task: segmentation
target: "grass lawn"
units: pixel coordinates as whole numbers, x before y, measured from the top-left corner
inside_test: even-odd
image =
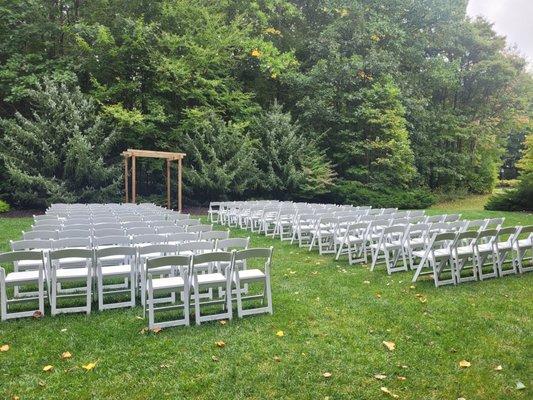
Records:
[[[429,280],[411,286],[412,273],[400,273],[388,277],[383,267],[373,273],[363,266],[349,266],[346,261],[335,262],[331,256],[321,256],[288,244],[252,235],[252,246],[274,246],[273,281],[274,314],[234,320],[225,324],[209,323],[196,327],[166,329],[157,334],[140,332],[145,325],[140,308],[95,312],[89,316],[74,314],[36,320],[28,319],[0,323],[0,345],[9,344],[9,351],[0,353],[0,398],[47,399],[371,399],[393,398],[379,390],[384,386],[400,399],[530,399],[533,395],[532,285],[533,274],[509,277],[436,289]],[[20,231],[29,227],[31,219],[0,219],[0,247],[6,251],[8,239],[20,237]],[[462,212],[468,218],[492,217],[502,214],[483,211],[464,202],[436,207],[432,212]],[[533,224],[532,214],[504,213],[509,223]],[[382,341],[392,341],[397,345],[394,351],[388,351]],[[92,371],[87,372],[80,366],[92,362],[97,364]],[[471,368],[459,368],[460,360],[470,361]],[[233,236],[250,235],[247,231],[233,230]],[[72,353],[72,359],[60,360],[64,351]],[[517,381],[524,382],[526,389],[516,390]],[[43,372],[43,366],[54,365],[52,372]],[[223,349],[214,344],[221,340],[227,344]],[[383,380],[375,379],[374,374],[387,375]],[[284,332],[283,338],[275,335],[280,329]]]

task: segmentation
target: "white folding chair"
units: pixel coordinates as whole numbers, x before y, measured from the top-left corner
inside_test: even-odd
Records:
[[[234,267],[232,272],[235,289],[237,307],[237,313],[240,318],[247,315],[254,315],[262,313],[273,314],[270,275],[271,264],[272,262],[273,246],[269,248],[256,248],[237,251],[233,253],[233,264],[237,263],[250,264],[254,260],[259,259],[263,261],[263,268],[253,268],[242,270]],[[244,295],[243,285],[248,286],[255,283],[263,283],[263,293],[255,295]],[[247,309],[243,308],[243,301],[248,300],[253,300],[255,299],[262,299],[261,306]]]
[[[372,255],[372,262],[370,270],[373,271],[381,253],[383,254],[388,274],[395,272],[408,270],[404,247],[404,238],[406,233],[407,227],[403,225],[383,227],[379,240],[370,247]],[[401,255],[403,263],[403,266],[396,266]]]
[[[229,252],[212,252],[192,256],[191,267],[191,285],[193,292],[195,307],[195,316],[196,324],[199,325],[203,322],[224,319],[232,319],[232,301],[230,293],[232,288],[231,275],[233,254]],[[211,292],[213,288],[224,287],[225,297],[213,300],[212,295],[208,300],[201,302],[200,297],[201,292],[206,289]],[[216,304],[222,304],[223,310],[218,313],[206,315],[202,315],[201,310],[202,305],[213,305]],[[227,267],[221,272],[212,272],[217,270],[216,264],[222,262],[229,263]],[[215,265],[209,268],[205,274],[205,265]]]
[[[98,297],[99,310],[127,307],[135,307],[136,281],[137,283],[136,274],[137,252],[135,248],[131,247],[111,247],[102,249],[96,250],[95,256],[96,264],[96,273]],[[106,297],[119,295],[125,293],[129,294],[129,300],[125,301],[105,302]],[[129,286],[123,288],[122,283],[118,289],[116,284],[108,284],[107,282],[116,280],[117,279],[123,279]],[[121,263],[110,265],[105,260],[110,257],[116,260],[116,256],[120,256]]]
[[[455,241],[456,233],[450,232],[445,233],[435,233],[427,249],[413,252],[413,256],[418,258],[421,260],[416,270],[412,281],[416,282],[419,276],[423,274],[432,273],[435,285],[437,287],[448,284],[455,284],[455,275],[453,271],[452,251],[451,246]],[[430,271],[425,273],[426,263],[429,263]],[[444,278],[445,273],[452,275],[448,278]]]
[[[527,272],[533,271],[533,225],[525,226],[521,228],[519,233],[516,238],[515,242],[516,248],[516,263],[520,274]]]
[[[479,279],[481,280],[498,277],[498,258],[497,253],[495,250],[494,242],[498,233],[498,229],[490,229],[488,230],[482,230],[478,233],[478,237],[474,243],[474,248]],[[489,266],[490,268],[486,273]]]
[[[45,279],[45,263],[42,251],[17,251],[0,254],[0,314],[2,321],[9,319],[33,316],[37,312],[44,316],[44,307],[45,291],[44,287]],[[14,265],[25,261],[31,261],[31,265],[38,265],[34,269],[26,271],[5,273],[6,271],[1,265]],[[38,308],[29,310],[10,312],[9,305],[32,300],[37,300],[38,304]],[[10,287],[24,288],[27,284],[32,287],[32,291],[27,291],[23,292],[33,294],[22,297],[15,296],[9,299],[7,288]],[[33,290],[34,285],[38,287],[37,291]]]
[[[509,274],[517,274],[518,272],[516,249],[515,241],[520,232],[520,227],[507,227],[499,229],[494,241],[494,250],[497,258],[498,272],[499,276],[502,277]],[[509,254],[511,257],[510,261],[508,258]]]
[[[158,226],[156,229],[158,234],[163,234],[180,233],[184,233],[185,231],[185,227],[173,225],[171,226]]]
[[[338,221],[338,217],[323,217],[318,219],[312,232],[312,236],[311,241],[309,245],[309,251],[314,250],[312,249],[317,245],[320,255],[328,253],[335,253],[335,247],[333,243],[334,235],[335,228]]]
[[[48,288],[52,316],[61,313],[85,312],[89,315],[91,311],[92,281],[92,275],[94,259],[94,251],[86,249],[63,249],[49,252],[49,265],[48,269],[49,283]],[[85,298],[85,305],[79,306],[59,307],[57,299],[83,297]],[[61,260],[74,259],[85,259],[85,264],[83,267],[69,268],[61,268]],[[70,285],[68,293],[63,293],[59,289],[58,283],[62,285],[67,283]]]
[[[344,236],[336,238],[337,253],[335,259],[338,260],[342,254],[348,254],[349,265],[359,262],[368,263],[367,254],[364,249],[368,227],[369,223],[365,222],[351,223],[346,229]],[[355,255],[360,258],[354,258]]]
[[[478,275],[474,244],[478,236],[478,233],[474,231],[465,231],[458,233],[454,242],[451,247],[452,251],[452,257],[454,265],[453,267],[453,271],[455,275],[455,282],[459,283],[471,281],[475,281],[478,279]],[[465,276],[463,272],[470,272]]]
[[[146,290],[143,291],[142,295],[144,307],[144,314],[148,306],[149,329],[163,328],[182,325],[189,326],[190,280],[189,275],[189,271],[191,260],[190,256],[182,256],[171,255],[153,258],[149,258],[146,262],[146,275],[145,280],[147,281]],[[182,308],[183,312],[181,318],[156,322],[156,312],[161,311],[168,313],[170,309]],[[170,272],[164,278],[158,273],[163,269]],[[155,270],[156,274],[151,273]]]
[[[407,231],[404,238],[404,247],[406,252],[409,260],[409,267],[411,270],[415,268],[413,256],[413,252],[418,250],[422,250],[426,249],[429,244],[430,238],[429,236],[430,224],[422,223],[407,226]]]

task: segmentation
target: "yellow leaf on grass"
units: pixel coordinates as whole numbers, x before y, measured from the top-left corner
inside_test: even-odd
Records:
[[[325,372],[322,374],[324,378],[329,378],[333,375],[329,372]]]
[[[397,376],[397,379],[401,381],[405,381],[407,378],[403,376]]]
[[[156,327],[150,330],[152,331],[152,332],[157,334],[157,333],[161,332],[162,328],[160,327]]]
[[[37,310],[37,311],[34,312],[32,316],[33,318],[38,319],[43,317],[43,313],[42,312]]]
[[[376,298],[380,299],[382,297],[380,293],[376,293],[375,296]]]
[[[54,367],[51,365],[47,365],[43,367],[43,371],[45,372],[49,372],[53,370]]]
[[[281,331],[277,331],[276,336],[281,337],[285,336],[284,335],[284,331],[280,330]]]
[[[61,356],[61,359],[65,360],[66,359],[70,359],[72,357],[71,353],[67,351],[68,352],[63,352]]]
[[[362,282],[365,284],[370,284],[370,281],[366,280]]]
[[[18,396],[12,396],[12,400],[20,400],[20,397]]]
[[[226,325],[227,324],[227,320],[220,320],[219,323],[221,325]]]
[[[219,361],[219,358],[213,355],[212,357],[212,361],[217,362]]]
[[[221,348],[225,347],[226,343],[223,341],[216,341],[215,343],[217,347]]]
[[[81,365],[83,366],[81,367],[87,371],[90,371],[95,368],[96,364],[97,363],[89,363],[85,365]]]
[[[1,346],[0,347],[0,352],[5,352],[9,351],[10,347],[10,346],[6,344]]]
[[[388,341],[384,341],[381,343],[386,346],[388,350],[392,351],[395,350],[395,346],[396,346],[394,342]]]
[[[375,378],[379,380],[383,380],[387,378],[387,376],[383,374],[375,374],[374,377]]]
[[[274,356],[274,361],[279,362],[281,362],[281,357],[277,356]]]
[[[469,361],[465,360],[461,360],[459,363],[459,366],[462,368],[467,368],[471,366],[471,363]]]
[[[394,398],[398,398],[400,397],[396,394],[394,394],[386,387],[381,387],[380,390],[384,393]]]
[[[497,366],[493,369],[496,371],[502,371],[503,369],[504,368],[500,365]]]

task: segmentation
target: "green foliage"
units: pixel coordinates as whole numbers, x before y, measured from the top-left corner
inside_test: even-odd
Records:
[[[0,200],[0,213],[4,213],[9,211],[10,210],[10,206],[6,201],[2,200]]]
[[[517,166],[522,169],[518,184],[512,189],[507,190],[502,193],[492,196],[484,207],[489,210],[514,211],[533,211],[533,134],[529,134],[525,142],[526,147],[522,158],[518,161]]]
[[[259,170],[259,193],[264,197],[270,197],[278,199],[292,198],[301,199],[309,199],[316,198],[329,192],[333,184],[334,173],[331,165],[317,148],[315,144],[304,137],[300,132],[300,127],[297,123],[293,123],[290,113],[284,113],[280,104],[274,103],[268,111],[262,113],[254,122],[251,128],[251,134],[257,144],[257,162]]]
[[[117,168],[115,159],[126,147],[191,152],[185,159],[186,202],[224,198],[259,197],[318,200],[335,192],[334,174],[340,181],[358,182],[368,190],[381,193],[392,187],[410,192],[421,186],[437,193],[491,193],[503,160],[504,177],[514,176],[523,140],[530,130],[532,77],[525,70],[525,60],[509,50],[504,38],[497,35],[487,21],[467,19],[463,1],[406,0],[258,1],[224,0],[103,0],[79,1],[10,0],[0,3],[0,118],[11,121],[34,118],[34,93],[45,77],[71,88],[79,85],[81,93],[94,100],[92,114],[114,127],[109,143],[81,130],[58,135],[62,123],[77,125],[74,118],[50,122],[52,139],[47,139],[30,172],[12,159],[27,157],[18,151],[0,150],[0,192],[13,198],[14,206],[43,204],[55,200],[96,199],[95,188],[106,187],[100,199],[113,200],[119,192],[107,168]],[[161,194],[161,164],[145,160],[140,166],[139,195]],[[23,148],[31,146],[23,135],[41,138],[25,127],[18,132]]]
[[[94,101],[80,92],[79,88],[70,88],[47,79],[36,89],[28,92],[32,102],[31,112],[27,117],[17,112],[13,118],[0,118],[0,128],[4,133],[0,140],[3,150],[1,155],[5,169],[5,181],[3,189],[7,192],[8,199],[17,207],[43,207],[51,202],[102,201],[113,199],[116,194],[118,170],[105,165],[104,160],[117,137],[98,115]]]
[[[342,181],[337,186],[332,201],[339,203],[357,205],[371,205],[374,207],[397,207],[400,209],[423,209],[428,207],[435,203],[436,198],[427,189],[417,188],[408,190],[391,187],[378,190],[371,189],[359,182],[353,181]]]

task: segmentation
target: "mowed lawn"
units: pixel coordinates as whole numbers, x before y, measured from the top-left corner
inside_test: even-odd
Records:
[[[141,308],[94,312],[89,316],[75,314],[0,323],[0,345],[9,344],[9,351],[0,353],[0,398],[45,399],[383,399],[394,398],[381,390],[383,386],[400,399],[532,399],[533,355],[532,325],[533,274],[515,276],[436,289],[431,281],[419,282],[412,288],[410,272],[387,276],[383,267],[372,273],[364,265],[351,266],[345,261],[335,262],[332,256],[321,256],[288,244],[252,234],[252,246],[274,246],[273,283],[274,314],[233,320],[224,325],[215,322],[196,326],[166,329],[158,333],[140,333],[146,325]],[[20,231],[29,227],[31,219],[0,219],[0,245],[2,250],[8,249],[8,239],[20,238]],[[477,218],[500,215],[465,206],[463,211],[449,204],[432,212],[463,212],[464,217]],[[504,213],[508,223],[533,224],[533,215],[519,213]],[[382,341],[395,342],[395,351],[387,350]],[[81,366],[91,362],[97,363],[93,370],[85,371]],[[248,236],[250,232],[233,230],[232,236]],[[470,368],[459,368],[460,360],[471,362]],[[61,354],[68,351],[73,357],[62,361]],[[42,371],[44,365],[54,365],[52,372]],[[225,347],[217,348],[216,341],[225,341]],[[524,383],[525,389],[517,390],[517,382]],[[387,375],[383,380],[375,379],[375,374]]]

